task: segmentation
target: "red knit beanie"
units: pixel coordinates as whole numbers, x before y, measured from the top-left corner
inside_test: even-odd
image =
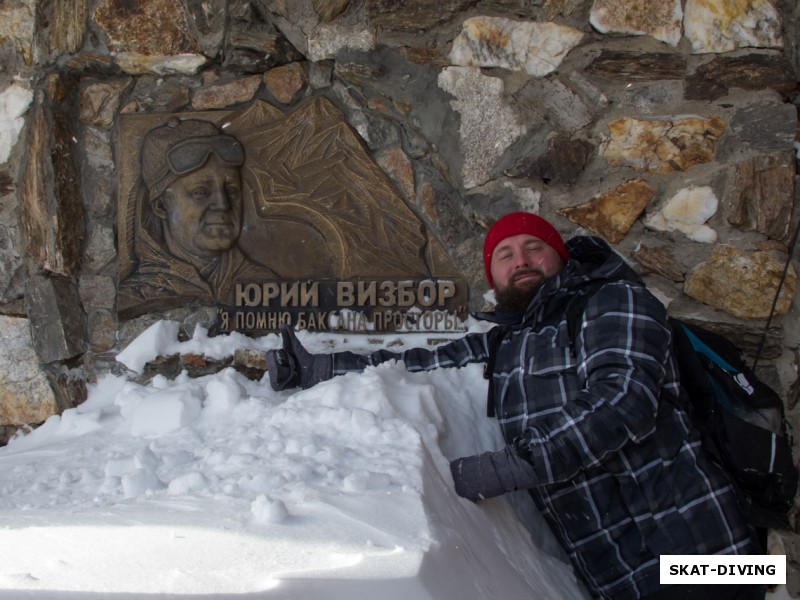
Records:
[[[569,260],[569,255],[562,238],[555,228],[547,221],[541,217],[532,213],[524,212],[515,212],[504,216],[494,223],[487,233],[484,245],[483,254],[486,276],[490,286],[494,287],[491,271],[491,262],[493,251],[500,242],[509,237],[521,234],[527,234],[539,238],[550,246],[558,253],[565,263]]]

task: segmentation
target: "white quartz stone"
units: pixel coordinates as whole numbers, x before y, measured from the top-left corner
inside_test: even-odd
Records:
[[[631,35],[648,35],[672,46],[677,46],[681,38],[681,23],[683,12],[680,0],[595,0],[592,6],[590,14],[590,24],[601,33],[619,33]]]
[[[338,53],[344,50],[368,51],[374,49],[376,45],[376,32],[371,28],[356,28],[334,22],[326,24],[321,23],[311,29],[308,35],[307,46],[307,59],[316,62],[323,60],[335,58]]]
[[[118,65],[124,72],[134,75],[152,74],[161,75],[177,74],[192,75],[208,62],[208,58],[199,54],[183,54],[167,56],[153,56],[134,53],[121,52],[114,55]]]
[[[580,42],[585,34],[573,28],[548,22],[517,21],[505,18],[481,16],[464,20],[461,33],[454,39],[449,58],[452,64],[460,66],[499,67],[516,71],[523,71],[533,76],[544,76],[556,70],[568,52]]]
[[[645,219],[644,223],[647,228],[658,231],[679,231],[694,241],[706,243],[714,243],[717,239],[716,231],[704,224],[717,212],[719,202],[712,189],[708,186],[698,187],[692,186],[681,190],[666,202],[660,211]]]
[[[0,94],[0,164],[6,163],[24,125],[24,116],[33,98],[33,91],[17,83],[13,83]]]
[[[740,47],[782,47],[781,29],[782,25],[780,14],[769,0],[687,0],[685,9],[684,22],[685,35],[691,43],[693,53],[716,53],[732,51]]]

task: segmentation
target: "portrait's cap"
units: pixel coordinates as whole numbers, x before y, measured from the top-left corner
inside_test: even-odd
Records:
[[[244,151],[240,143],[235,137],[225,134],[213,122],[197,119],[180,120],[172,117],[166,124],[148,131],[144,139],[141,151],[141,174],[148,190],[148,196],[151,201],[159,196],[179,177],[192,172],[204,166],[213,152],[227,166],[239,167],[244,164]]]
[[[498,244],[506,238],[521,234],[527,234],[539,238],[554,249],[566,264],[569,258],[568,252],[561,236],[551,224],[543,218],[535,214],[526,212],[514,212],[503,216],[492,225],[487,233],[484,244],[483,255],[486,276],[490,287],[494,288],[493,279],[491,273],[491,261],[494,250]]]

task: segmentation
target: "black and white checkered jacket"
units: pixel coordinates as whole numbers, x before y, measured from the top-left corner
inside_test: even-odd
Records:
[[[670,351],[670,334],[663,305],[639,283],[640,279],[599,237],[575,237],[567,243],[571,260],[560,273],[543,283],[519,323],[506,331],[498,348],[492,374],[497,415],[506,443],[523,440],[523,449],[538,478],[529,491],[591,591],[602,598],[635,599],[659,589],[659,556],[663,554],[722,554],[755,552],[749,529],[739,511],[731,486],[725,474],[701,452],[699,436],[690,428],[687,416],[670,401],[678,387],[677,372]],[[400,354],[380,351],[364,357],[345,352],[333,354],[334,375],[357,370],[391,359],[401,359],[410,371],[459,366],[488,360],[487,333],[473,333],[433,350],[412,349]],[[591,293],[573,344],[565,317],[565,310],[572,296],[583,293],[597,279],[609,282]]]

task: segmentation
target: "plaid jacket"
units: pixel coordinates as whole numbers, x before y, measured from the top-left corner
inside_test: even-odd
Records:
[[[497,351],[493,379],[498,419],[507,444],[521,437],[538,481],[529,491],[591,591],[602,598],[635,599],[659,589],[659,556],[663,554],[726,554],[755,552],[749,529],[738,509],[734,492],[725,474],[701,452],[699,437],[690,426],[687,415],[670,400],[680,387],[671,349],[665,307],[641,285],[639,277],[600,238],[576,237],[567,243],[571,259],[563,271],[541,285],[520,323],[506,332]],[[459,366],[488,359],[487,334],[471,334],[434,350],[412,349],[401,354],[379,351],[365,357],[346,352],[333,354],[334,375],[356,370],[394,358],[403,360],[410,371]],[[564,315],[569,301],[596,279],[610,282],[591,294],[573,345]]]

